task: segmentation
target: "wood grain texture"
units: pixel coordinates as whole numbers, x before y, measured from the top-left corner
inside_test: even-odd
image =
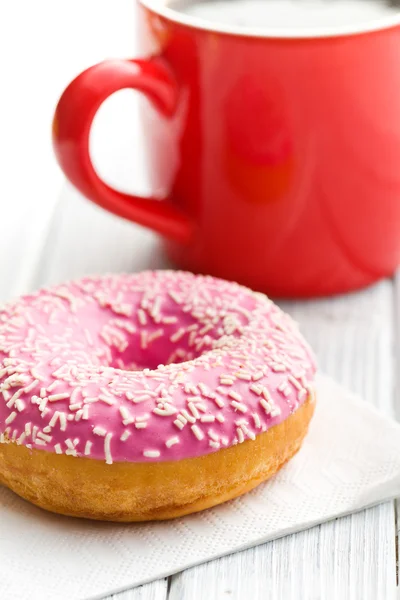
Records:
[[[396,595],[396,523],[394,502],[382,505],[249,550],[190,569],[167,580],[163,580],[109,597],[118,600],[181,600],[202,598],[213,599],[296,600],[339,599],[348,600],[391,600]],[[394,385],[393,352],[395,348],[399,282],[385,281],[366,291],[338,298],[300,303],[283,302],[282,307],[295,317],[316,352],[321,369],[389,414],[399,414],[399,404],[394,402]],[[157,238],[150,233],[111,216],[82,199],[79,195],[66,189],[56,210],[46,240],[37,251],[36,265],[25,282],[25,290],[92,273],[131,271],[168,266],[161,253]]]

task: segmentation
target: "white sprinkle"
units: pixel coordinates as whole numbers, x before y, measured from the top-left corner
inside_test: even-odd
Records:
[[[46,444],[47,443],[43,440],[39,439],[36,438],[35,443],[38,446],[45,446]]]
[[[56,454],[62,454],[62,449],[60,444],[58,443],[54,445],[54,447]]]
[[[15,405],[16,400],[23,394],[23,388],[21,388],[16,392],[15,392],[13,396],[8,400],[6,404],[7,408],[10,408]]]
[[[247,407],[242,403],[236,401],[232,401],[231,405],[236,409],[243,413],[246,413],[247,411]]]
[[[98,398],[98,400],[106,404],[111,406],[115,404],[115,400],[112,398],[108,396],[103,395],[99,395]]]
[[[7,424],[7,425],[13,422],[17,415],[17,413],[18,412],[14,411],[5,419],[5,424]]]
[[[49,425],[50,427],[54,427],[57,422],[57,421],[59,418],[59,411],[55,411],[50,421]]]
[[[149,344],[153,342],[164,335],[164,330],[162,329],[158,329],[158,330],[148,336],[148,342]]]
[[[301,401],[307,394],[307,393],[306,389],[303,388],[299,391],[298,396],[298,400]]]
[[[119,411],[123,420],[128,420],[130,424],[131,423],[134,422],[135,419],[131,415],[125,406],[120,406]]]
[[[34,368],[31,368],[30,371],[33,378],[40,381],[44,381],[46,379],[40,375]]]
[[[85,456],[90,455],[91,451],[92,443],[91,441],[87,441],[85,445],[84,454],[87,455]]]
[[[220,447],[220,443],[216,441],[210,440],[209,443],[210,446],[216,449],[219,449]]]
[[[200,391],[203,396],[207,398],[213,396],[211,392],[204,383],[201,382],[197,384]],[[211,393],[211,396],[210,395]]]
[[[254,432],[250,430],[249,431],[246,427],[246,433],[250,439],[254,441],[256,438],[256,436]]]
[[[260,402],[261,405],[264,409],[266,413],[266,414],[270,414],[272,409],[272,407],[270,403],[263,399],[261,399]]]
[[[48,413],[48,409],[46,409],[47,403],[48,401],[47,397],[40,399],[39,406],[39,410],[42,414],[41,415],[43,418],[43,412],[47,410]]]
[[[149,417],[149,415],[147,414],[143,414],[145,415],[141,415],[136,417],[136,421],[139,422],[147,421]]]
[[[225,405],[224,401],[218,397],[215,397],[214,400],[215,402],[219,408],[223,408]]]
[[[306,390],[310,390],[312,386],[311,387],[311,383],[307,381],[305,376],[303,375],[300,379],[303,386]]]
[[[170,336],[170,341],[174,343],[178,341],[184,336],[186,332],[185,328],[181,327],[175,333]]]
[[[291,394],[291,390],[287,383],[285,382],[284,381],[277,389],[286,397],[287,397]]]
[[[131,434],[131,432],[127,430],[126,430],[121,434],[120,439],[122,442],[126,441]]]
[[[257,381],[258,381],[264,377],[264,373],[262,371],[258,371],[252,376],[252,380],[256,382]]]
[[[47,392],[51,392],[62,383],[61,381],[57,380],[56,380],[50,384],[47,389]]]
[[[105,437],[104,445],[104,449],[106,460],[106,464],[111,464],[114,462],[113,461],[111,453],[111,443],[112,433],[108,433]]]
[[[34,424],[32,431],[32,438],[33,442],[36,442],[36,437],[38,430],[39,432],[39,427],[35,425]]]
[[[173,324],[177,322],[178,321],[177,317],[173,316],[166,316],[168,317],[163,317],[161,321],[164,324]]]
[[[72,392],[70,398],[70,403],[73,404],[77,404],[78,402],[78,397],[81,392],[82,391],[80,387],[76,387]]]
[[[146,325],[147,323],[147,319],[145,311],[143,309],[139,308],[137,312],[137,316],[140,324],[142,325]]]
[[[24,441],[26,437],[26,435],[24,432],[22,433],[21,434],[17,440],[17,444],[22,444]]]
[[[263,386],[255,384],[252,384],[249,389],[254,393],[259,396],[262,394],[263,390]]]
[[[296,389],[300,391],[301,390],[303,389],[301,384],[291,375],[289,375],[287,379]]]
[[[179,444],[179,439],[176,435],[175,437],[169,438],[165,443],[168,448],[172,447],[174,445]]]
[[[271,396],[268,390],[265,386],[262,386],[262,394],[266,401],[270,403],[273,403]]]
[[[188,407],[192,414],[195,419],[199,419],[200,417],[200,415],[194,403],[193,402],[189,402],[188,405]]]
[[[28,393],[32,391],[39,383],[39,381],[40,380],[36,379],[34,381],[23,389],[24,393]]]
[[[174,414],[176,414],[177,410],[168,403],[165,403],[163,408],[157,407],[152,411],[153,413],[158,415],[161,416],[170,416]]]
[[[147,427],[147,422],[136,422],[135,425],[136,429],[143,429]]]
[[[184,409],[181,411],[184,418],[191,423],[195,423],[196,421],[196,419],[191,415],[189,413],[186,409]]]
[[[277,372],[282,372],[286,371],[286,367],[284,365],[276,363],[275,363],[271,365],[271,367],[272,371]]]
[[[19,411],[17,412],[21,412],[23,411],[25,407],[25,403],[20,399],[17,399],[15,402],[15,408]]]
[[[177,418],[180,421],[185,425],[187,424],[187,420],[183,415],[179,414]]]
[[[209,437],[210,437],[215,441],[219,441],[219,436],[211,429],[209,429],[208,432]]]
[[[184,428],[185,424],[183,424],[180,420],[176,419],[173,423],[174,423],[176,427],[178,427],[181,431]]]
[[[2,394],[4,399],[6,402],[11,398],[11,394],[5,389],[3,391],[2,389]]]
[[[98,402],[98,398],[94,397],[84,397],[86,398],[84,400],[85,404],[90,404]]]
[[[67,424],[67,420],[66,415],[64,412],[60,412],[59,414],[60,428],[61,431],[66,431]]]
[[[232,390],[233,391],[229,391],[228,396],[234,400],[238,401],[239,403],[242,399],[242,396],[238,393]]]
[[[182,300],[179,296],[175,291],[169,291],[169,296],[173,299],[175,303],[180,304],[182,304]]]
[[[25,424],[25,428],[24,430],[27,437],[28,435],[28,438],[31,434],[31,422],[29,422]]]
[[[224,416],[220,413],[219,412],[216,416],[216,418],[220,423],[224,423],[225,421],[225,420]]]
[[[58,394],[54,394],[47,397],[50,402],[54,402],[69,399],[70,397],[71,396],[67,393],[62,393]]]
[[[86,340],[89,345],[89,346],[93,346],[93,340],[89,330],[86,328],[83,329],[83,330]]]
[[[149,395],[133,396],[131,397],[133,398],[128,398],[128,392],[126,395],[128,399],[130,399],[135,403],[140,403],[149,400],[150,396]]]
[[[147,348],[148,332],[146,331],[141,331],[140,334],[140,345],[141,349],[145,349]]]
[[[273,406],[271,412],[271,416],[274,417],[279,416],[281,414],[281,410],[277,405]]]
[[[234,384],[236,380],[225,377],[221,377],[220,380],[220,384],[223,385],[230,386]]]
[[[157,296],[154,301],[152,309],[152,314],[153,318],[156,318],[158,316],[159,316],[162,300],[161,296]]]
[[[214,422],[216,417],[213,415],[202,415],[200,419],[201,422],[205,423],[210,422]]]
[[[248,373],[243,371],[239,371],[235,373],[235,376],[239,379],[247,381],[251,381],[252,380],[252,376]]]
[[[107,432],[104,428],[99,426],[95,426],[93,429],[93,433],[96,435],[104,437],[105,435],[106,437]]]
[[[229,390],[224,388],[220,386],[219,385],[216,389],[216,391],[222,395],[228,396]]]
[[[261,421],[259,415],[257,413],[253,413],[252,415],[254,422],[256,428],[259,429],[261,428]]]
[[[237,431],[238,441],[239,443],[243,443],[245,439],[244,436],[242,429],[239,427],[235,430]]]
[[[201,430],[197,425],[192,425],[191,428],[195,436],[198,440],[202,440],[204,438],[204,434]]]
[[[52,438],[52,436],[46,434],[40,431],[37,433],[37,437],[40,438],[46,442],[51,442]]]
[[[145,450],[143,453],[144,456],[150,458],[156,458],[160,456],[160,452],[156,450]]]

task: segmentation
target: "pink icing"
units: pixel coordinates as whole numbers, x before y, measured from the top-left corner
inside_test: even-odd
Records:
[[[0,309],[0,443],[14,441],[30,448],[115,462],[167,461],[199,456],[251,439],[284,420],[305,401],[315,373],[315,360],[293,321],[265,296],[233,283],[182,272],[159,271],[136,274],[87,278],[23,297]]]

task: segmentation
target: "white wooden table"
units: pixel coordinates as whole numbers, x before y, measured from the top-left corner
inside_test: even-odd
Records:
[[[46,0],[31,3],[16,0],[0,7],[0,22],[6,15],[13,38],[14,65],[5,73],[6,83],[13,87],[14,95],[0,98],[1,135],[0,154],[4,164],[0,179],[1,234],[0,239],[0,301],[44,285],[90,273],[128,271],[166,266],[153,234],[103,212],[66,187],[59,193],[60,175],[52,162],[49,135],[51,111],[58,94],[69,79],[82,68],[107,56],[133,54],[134,48],[129,37],[133,0],[91,0],[54,3]],[[391,502],[274,542],[194,568],[172,577],[114,596],[114,600],[284,600],[390,600],[396,596],[399,528],[395,503]],[[387,413],[400,418],[399,380],[400,357],[397,340],[400,335],[400,279],[393,278],[362,292],[345,297],[301,303],[281,303],[300,322],[303,331],[316,351],[321,369]],[[143,168],[135,137],[136,118],[130,107],[130,98],[123,94],[112,99],[102,112],[103,128],[93,130],[93,142],[98,148],[95,159],[101,173],[108,164],[107,179],[125,189],[140,191],[147,187],[139,177]],[[27,44],[32,43],[32,53],[15,43],[15,28],[22,10],[25,16],[21,32]],[[40,23],[46,13],[53,23],[53,28]],[[124,124],[115,120],[115,115],[123,113],[125,108]],[[27,81],[14,75],[23,68]],[[29,83],[29,104],[25,92]]]

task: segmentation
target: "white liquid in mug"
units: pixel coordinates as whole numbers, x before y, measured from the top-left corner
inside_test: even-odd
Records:
[[[170,0],[168,4],[170,8],[190,16],[221,25],[246,28],[285,29],[313,29],[351,27],[365,25],[383,18],[400,14],[400,0]]]

